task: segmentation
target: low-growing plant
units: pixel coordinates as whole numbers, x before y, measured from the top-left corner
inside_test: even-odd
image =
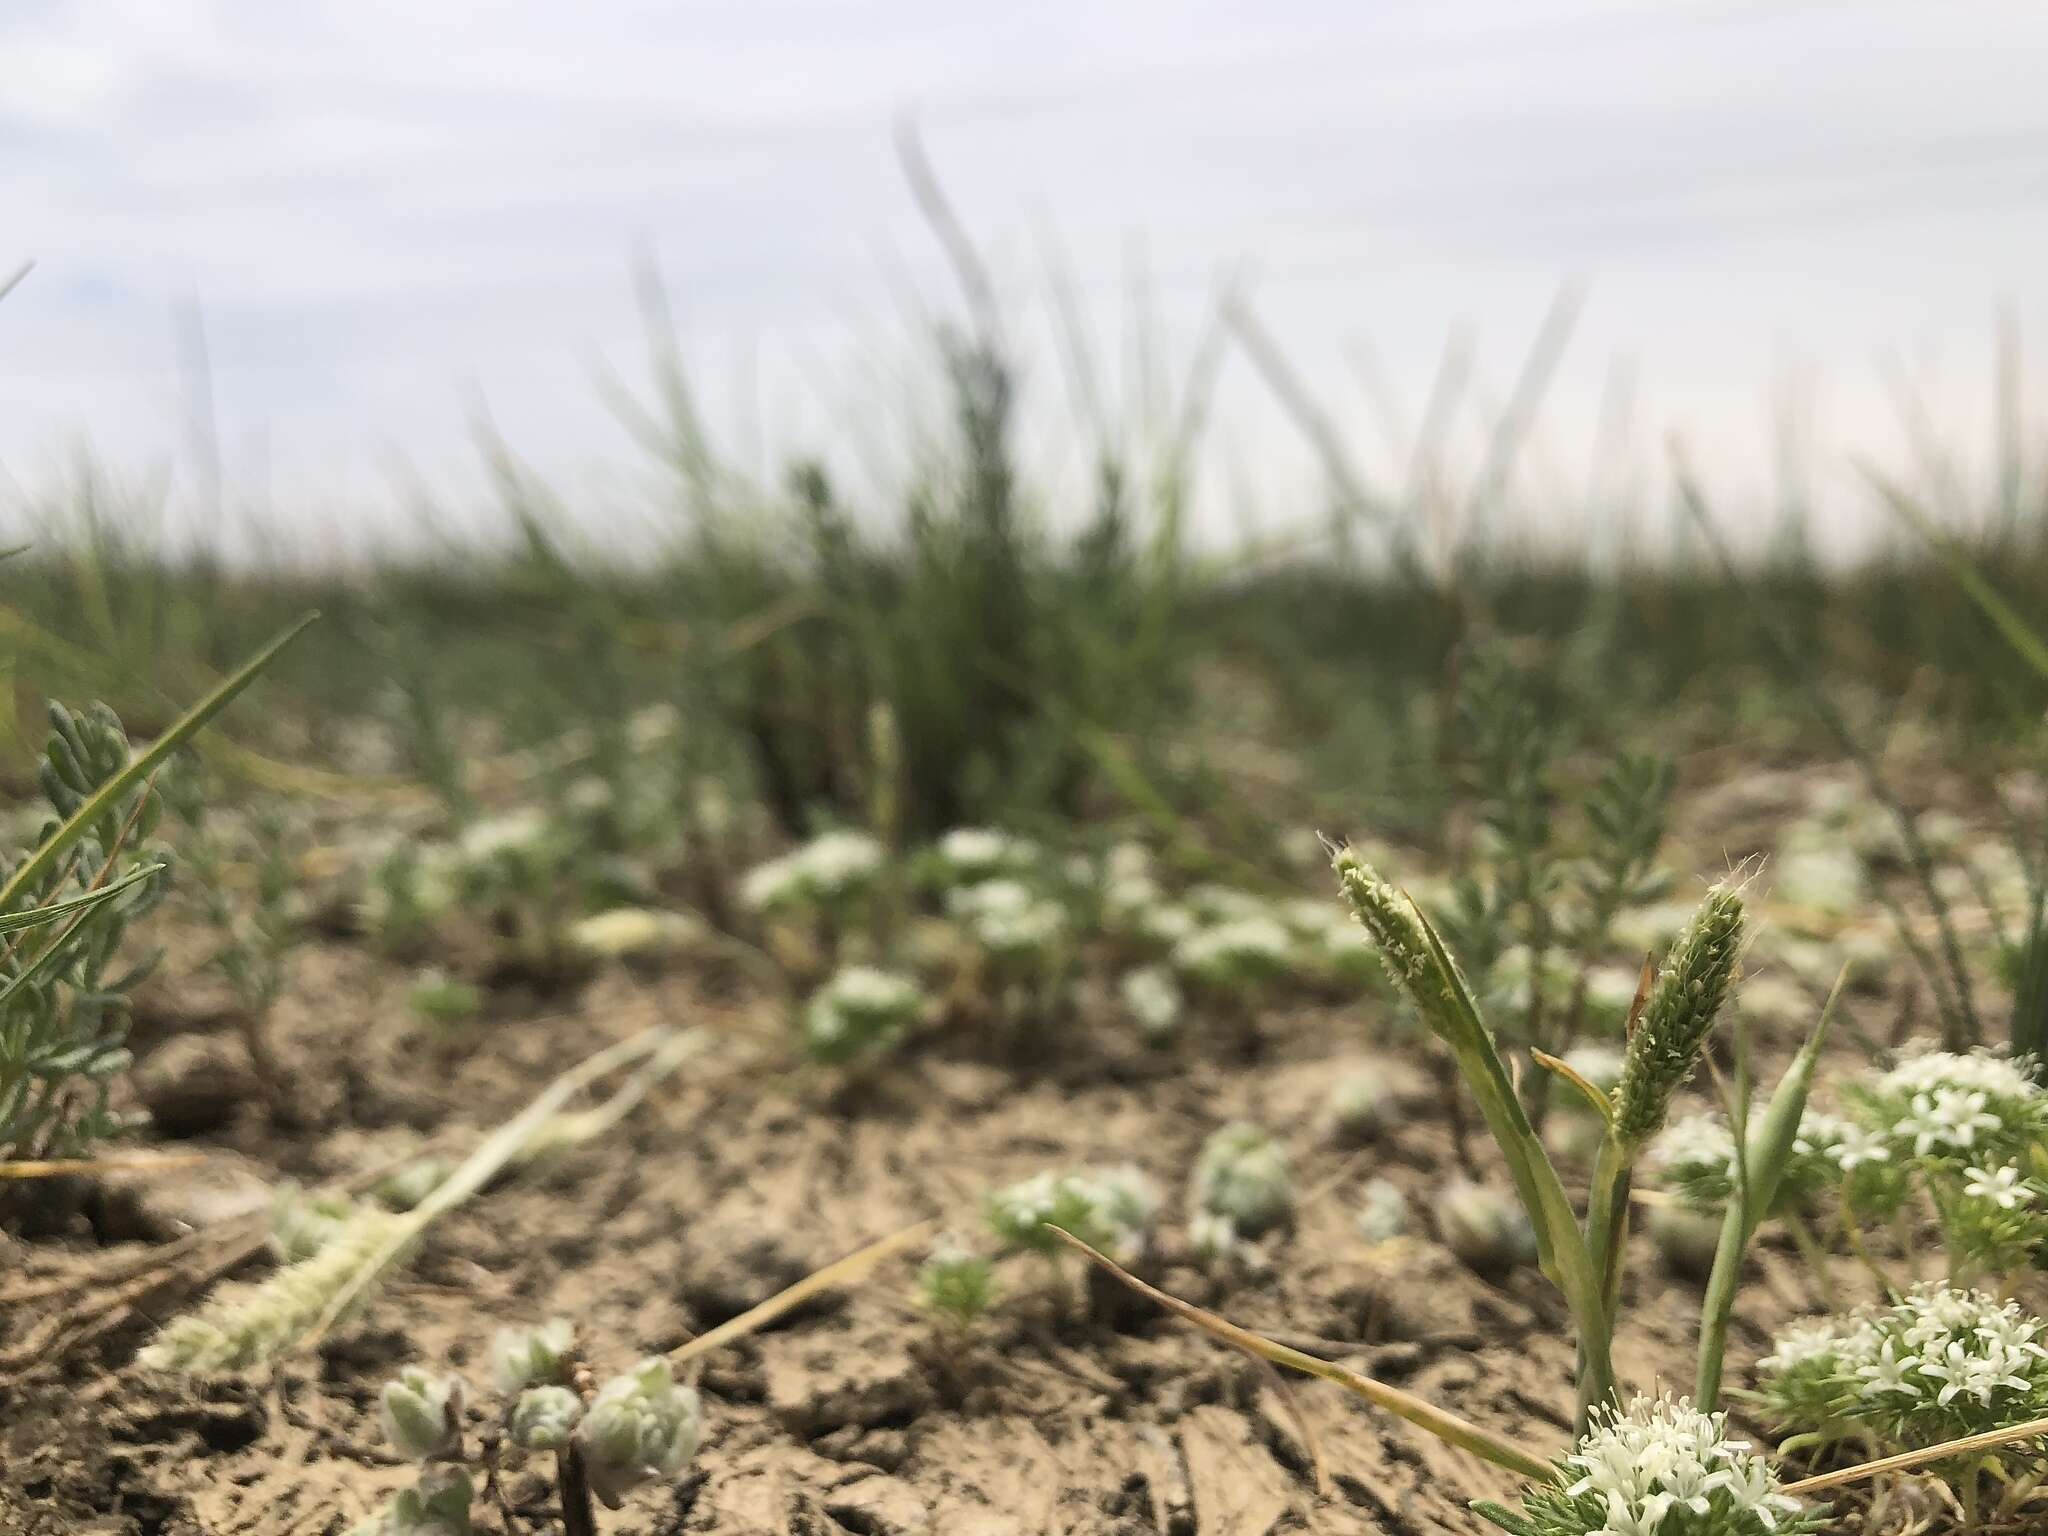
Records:
[[[842,1066],[878,1056],[888,1050],[918,1018],[924,1002],[916,983],[906,977],[862,964],[840,969],[802,1006],[799,1035],[805,1056],[819,1065]]]
[[[988,1256],[975,1251],[954,1234],[944,1234],[937,1240],[917,1271],[917,1293],[920,1305],[954,1331],[965,1332],[983,1316],[994,1301],[997,1291],[993,1264]]]
[[[1208,1137],[1196,1159],[1189,1181],[1191,1234],[1199,1251],[1214,1262],[1228,1257],[1242,1241],[1256,1239],[1288,1221],[1293,1215],[1295,1198],[1291,1165],[1283,1148],[1267,1132],[1252,1124],[1239,1122],[1222,1127]]]
[[[117,715],[103,704],[81,715],[54,703],[41,779],[56,818],[44,825],[34,846],[8,862],[0,887],[0,1159],[77,1156],[122,1128],[108,1108],[109,1081],[129,1064],[124,1042],[126,991],[139,980],[147,961],[117,967],[128,923],[161,898],[162,855],[144,846],[162,811],[153,778],[168,760],[250,684],[308,622],[311,616],[289,627],[175,721],[144,752],[133,754]]]
[[[614,1510],[638,1486],[677,1478],[688,1464],[699,1440],[700,1403],[694,1388],[676,1385],[668,1360],[654,1355],[599,1385],[577,1351],[574,1327],[563,1317],[532,1329],[501,1329],[490,1348],[498,1409],[473,1447],[465,1430],[470,1391],[460,1376],[410,1365],[381,1389],[379,1403],[385,1433],[402,1455],[422,1465],[416,1485],[398,1494],[379,1518],[357,1528],[361,1536],[465,1536],[471,1529],[471,1506],[477,1495],[473,1472],[482,1472],[485,1490],[495,1490],[504,1460],[551,1455],[564,1525],[573,1534],[597,1530],[591,1498]]]
[[[1017,1183],[992,1191],[983,1202],[986,1223],[1005,1251],[1035,1253],[1046,1262],[1062,1300],[1071,1294],[1058,1260],[1063,1250],[1057,1232],[1066,1232],[1126,1265],[1138,1264],[1148,1256],[1160,1200],[1152,1181],[1137,1168],[1129,1166],[1064,1172],[1045,1171]]]
[[[1758,1363],[1757,1407],[1787,1434],[1779,1453],[1820,1452],[1845,1444],[1867,1459],[1926,1449],[2048,1417],[2048,1326],[2011,1303],[1978,1291],[1923,1285],[1887,1304],[1786,1330]],[[1968,1530],[1977,1530],[1985,1517],[2011,1517],[2040,1493],[2043,1478],[2037,1453],[2015,1457],[2016,1447],[1994,1447],[1935,1462],[1931,1470],[1955,1492]]]

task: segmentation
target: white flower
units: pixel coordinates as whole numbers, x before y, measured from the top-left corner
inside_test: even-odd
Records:
[[[1292,958],[1293,940],[1285,927],[1269,916],[1247,916],[1198,930],[1176,944],[1173,959],[1177,968],[1202,976],[1223,979],[1285,968]]]
[[[1028,840],[996,829],[982,828],[958,828],[944,834],[937,846],[938,855],[954,878],[978,880],[1000,872],[1025,866],[1035,861],[1039,851],[1037,845]]]
[[[2043,1091],[2031,1076],[2032,1062],[2029,1058],[2010,1058],[1985,1049],[1965,1054],[1923,1047],[1910,1050],[1892,1069],[1878,1077],[1878,1092],[1908,1096],[1944,1088],[1975,1090],[1999,1099],[2033,1100],[2043,1097]]]
[[[753,909],[769,911],[805,902],[830,902],[851,894],[867,885],[884,865],[885,854],[880,842],[866,834],[853,831],[826,832],[799,848],[755,867],[742,878],[739,889],[742,902]]]
[[[2013,1166],[2004,1166],[1993,1171],[1973,1166],[1966,1171],[1964,1193],[1970,1198],[1988,1200],[2005,1211],[2036,1203],[2036,1191],[2022,1180],[2021,1170]]]
[[[1836,1140],[1825,1149],[1828,1157],[1844,1173],[1851,1173],[1859,1166],[1889,1161],[1891,1151],[1881,1136],[1853,1123],[1844,1123]]]
[[[803,1044],[815,1060],[825,1064],[840,1064],[887,1043],[916,1017],[922,1005],[922,996],[913,980],[864,965],[842,968],[807,1002],[801,1020]]]
[[[1971,1091],[1954,1088],[1938,1088],[1929,1093],[1916,1093],[1911,1100],[1911,1112],[1897,1123],[1895,1131],[1900,1138],[1910,1138],[1916,1156],[1924,1156],[1936,1148],[1966,1149],[1974,1146],[1979,1133],[1995,1131],[2003,1126],[2000,1117],[1987,1109],[1988,1095],[1982,1090]]]
[[[1674,1509],[1711,1522],[1699,1528],[1732,1533],[1775,1530],[1780,1516],[1797,1512],[1798,1503],[1779,1491],[1776,1472],[1766,1460],[1752,1454],[1746,1442],[1727,1438],[1725,1415],[1698,1412],[1683,1400],[1636,1398],[1626,1411],[1608,1410],[1597,1413],[1592,1428],[1564,1464],[1581,1475],[1562,1490],[1568,1499],[1591,1495],[1598,1499],[1603,1523],[1587,1530],[1586,1536],[1655,1536]],[[1753,1522],[1730,1522],[1729,1516],[1753,1516]]]
[[[1830,1357],[1841,1343],[1841,1336],[1832,1320],[1824,1320],[1817,1323],[1795,1325],[1778,1336],[1774,1343],[1772,1351],[1758,1360],[1758,1369],[1767,1372],[1779,1372]]]
[[[1880,1345],[1874,1358],[1855,1368],[1854,1374],[1865,1382],[1868,1390],[1874,1392],[1896,1392],[1911,1397],[1922,1396],[1922,1385],[1907,1378],[1906,1372],[1919,1369],[1919,1360],[1902,1360],[1896,1356],[1896,1342],[1886,1338]]]

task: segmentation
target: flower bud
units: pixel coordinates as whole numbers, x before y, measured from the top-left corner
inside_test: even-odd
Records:
[[[425,1461],[460,1454],[464,1383],[457,1374],[436,1375],[420,1367],[406,1367],[397,1379],[386,1383],[380,1398],[384,1428],[395,1446],[406,1456]]]
[[[574,1339],[573,1326],[567,1318],[556,1317],[535,1328],[502,1328],[495,1335],[491,1349],[492,1372],[500,1389],[508,1393],[534,1386],[563,1383],[567,1380],[569,1359]]]
[[[611,1379],[599,1390],[573,1435],[582,1451],[592,1492],[609,1508],[617,1508],[623,1495],[646,1481],[677,1476],[693,1454],[698,1440],[699,1403],[695,1390],[675,1385],[667,1360],[657,1356],[647,1358],[629,1372]]]
[[[1499,1276],[1517,1266],[1535,1261],[1536,1243],[1527,1214],[1515,1200],[1490,1187],[1457,1180],[1443,1189],[1434,1212],[1440,1240],[1466,1265],[1483,1276]]]
[[[576,1391],[564,1386],[545,1385],[530,1387],[519,1396],[512,1411],[509,1433],[514,1444],[528,1451],[555,1450],[566,1444],[583,1411],[584,1404]]]

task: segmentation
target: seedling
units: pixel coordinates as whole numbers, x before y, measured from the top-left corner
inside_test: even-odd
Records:
[[[486,1491],[496,1491],[502,1456],[553,1455],[564,1525],[572,1534],[596,1531],[592,1498],[613,1510],[637,1486],[677,1478],[695,1452],[701,1411],[695,1389],[676,1385],[668,1361],[656,1355],[598,1385],[578,1356],[571,1323],[558,1317],[537,1328],[500,1330],[490,1352],[500,1401],[495,1420],[473,1450],[465,1433],[466,1386],[461,1377],[409,1366],[381,1390],[380,1409],[386,1434],[403,1455],[423,1464],[418,1483],[397,1496],[380,1519],[357,1529],[368,1536],[467,1536],[475,1490],[471,1470],[482,1472]]]
[[[992,1262],[950,1233],[940,1236],[917,1272],[917,1295],[922,1306],[956,1333],[966,1333],[983,1315],[995,1299],[996,1287]]]

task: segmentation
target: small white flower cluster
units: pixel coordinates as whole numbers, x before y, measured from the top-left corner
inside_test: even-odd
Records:
[[[1063,906],[1017,879],[997,879],[969,885],[951,892],[947,900],[948,911],[983,948],[998,956],[1023,956],[1047,952],[1066,934],[1067,916]]]
[[[1644,1159],[1662,1184],[1698,1211],[1717,1212],[1733,1194],[1740,1173],[1732,1129],[1719,1115],[1695,1114],[1671,1122],[1652,1142]],[[1782,1173],[1774,1209],[1795,1209],[1809,1202],[1819,1191],[1867,1166],[1888,1164],[1893,1154],[1885,1139],[1851,1120],[1808,1109],[1794,1138],[1790,1158]]]
[[[1294,960],[1294,940],[1284,925],[1270,915],[1257,914],[1230,919],[1197,930],[1175,945],[1172,956],[1174,967],[1205,982],[1228,987],[1241,987],[1265,981],[1289,970]]]
[[[933,848],[939,871],[950,883],[971,884],[1032,867],[1040,862],[1042,851],[1037,844],[1023,837],[994,828],[964,827],[947,831]]]
[[[832,904],[866,889],[885,866],[885,850],[875,838],[857,831],[834,831],[823,834],[794,850],[754,867],[740,880],[739,892],[742,903],[760,912],[776,912],[811,904]]]
[[[1170,1039],[1178,1030],[1184,1011],[1184,1000],[1180,989],[1169,970],[1162,966],[1145,966],[1127,973],[1119,984],[1122,1003],[1146,1040],[1157,1043]]]
[[[803,1012],[801,1024],[803,1046],[813,1060],[826,1064],[843,1063],[887,1045],[916,1017],[922,1006],[922,995],[914,982],[905,977],[861,964],[842,968],[810,999]]]
[[[1876,1079],[1875,1089],[1882,1094],[1914,1095],[1945,1090],[1975,1091],[1997,1100],[2037,1101],[2044,1093],[2032,1075],[2033,1062],[2027,1057],[2014,1058],[1983,1049],[1967,1053],[1924,1048],[1907,1052],[1896,1065]]]
[[[1887,1308],[1787,1330],[1758,1364],[1765,1407],[1786,1427],[1834,1440],[1853,1434],[1873,1436],[1892,1449],[1913,1449],[2039,1416],[2048,1404],[2048,1325],[1980,1291],[1923,1286]]]
[[[1139,1169],[1126,1166],[1059,1173],[1046,1171],[991,1193],[984,1204],[990,1230],[1007,1246],[1053,1256],[1064,1250],[1049,1228],[1058,1227],[1123,1263],[1133,1262],[1144,1253],[1160,1200],[1155,1186]]]
[[[1655,1536],[1662,1530],[1694,1536],[1754,1536],[1811,1529],[1813,1521],[1796,1500],[1781,1492],[1776,1470],[1743,1440],[1730,1438],[1725,1413],[1698,1411],[1683,1399],[1636,1397],[1626,1410],[1597,1409],[1592,1427],[1565,1461],[1557,1482],[1530,1489],[1519,1512],[1480,1510],[1505,1526],[1543,1536]]]

